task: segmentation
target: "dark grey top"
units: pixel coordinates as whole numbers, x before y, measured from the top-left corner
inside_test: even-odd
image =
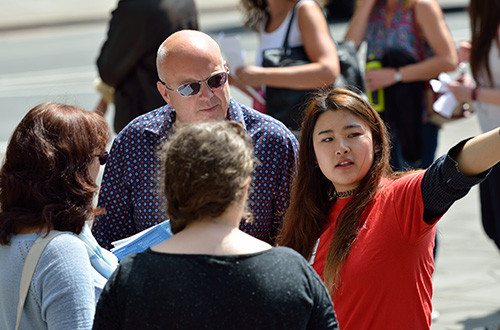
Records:
[[[167,254],[154,252],[149,249],[144,252],[126,257],[110,278],[103,291],[98,302],[94,325],[94,329],[285,329],[337,329],[337,323],[330,296],[319,277],[302,256],[289,248],[279,247],[253,254],[229,256]]]

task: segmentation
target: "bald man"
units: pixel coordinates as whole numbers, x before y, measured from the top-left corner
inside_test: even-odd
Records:
[[[98,242],[105,248],[112,248],[111,242],[130,236],[165,220],[164,198],[158,185],[158,175],[161,170],[161,162],[157,153],[176,127],[200,121],[225,120],[236,121],[242,124],[254,143],[254,153],[260,164],[253,173],[252,191],[249,197],[249,205],[254,221],[241,221],[241,229],[251,235],[272,244],[289,203],[289,187],[298,154],[298,142],[292,133],[279,121],[236,102],[231,98],[228,80],[229,71],[222,57],[218,44],[208,34],[191,30],[183,30],[173,34],[164,41],[158,50],[156,63],[159,79],[157,89],[167,104],[135,119],[120,132],[114,141],[102,180],[98,206],[105,210],[105,214],[99,217],[94,224],[92,231]]]

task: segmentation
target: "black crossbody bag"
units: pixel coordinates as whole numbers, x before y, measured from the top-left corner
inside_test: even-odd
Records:
[[[266,113],[281,121],[291,130],[299,130],[302,119],[302,112],[310,96],[314,93],[315,89],[307,90],[280,88],[266,86]],[[335,87],[342,87],[350,89],[358,93],[364,93],[364,82],[355,47],[354,42],[350,41],[342,41],[338,42],[334,40],[339,60],[340,68],[340,74],[335,83]],[[290,29],[295,16],[297,3],[293,9],[291,18],[288,25],[282,47],[277,49],[267,49],[263,51],[263,67],[286,67],[302,65],[311,63],[303,46],[293,47],[289,47],[288,41]]]

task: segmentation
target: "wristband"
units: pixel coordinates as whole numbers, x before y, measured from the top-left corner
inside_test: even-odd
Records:
[[[471,100],[476,101],[478,97],[479,91],[479,87],[476,87],[472,90],[471,95]]]
[[[402,74],[399,69],[400,68],[396,68],[395,75],[394,73],[394,78],[397,84],[398,83],[402,81]]]

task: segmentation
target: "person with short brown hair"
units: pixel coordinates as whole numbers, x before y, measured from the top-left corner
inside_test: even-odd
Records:
[[[288,248],[274,247],[239,230],[240,219],[245,216],[246,202],[255,161],[251,142],[240,123],[220,121],[194,124],[179,128],[163,150],[164,168],[162,181],[167,201],[166,209],[174,236],[144,252],[126,257],[106,284],[97,306],[94,329],[135,329],[140,328],[207,329],[338,329],[332,304],[326,289],[315,272],[299,254]]]

